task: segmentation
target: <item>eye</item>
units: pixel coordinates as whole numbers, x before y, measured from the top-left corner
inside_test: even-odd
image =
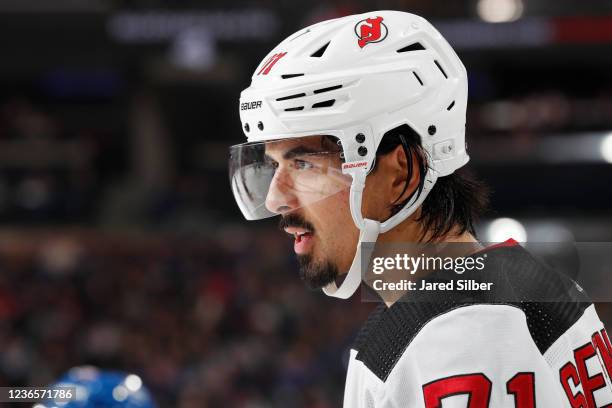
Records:
[[[294,162],[294,167],[299,170],[311,169],[315,166],[309,162],[299,159],[295,159]]]

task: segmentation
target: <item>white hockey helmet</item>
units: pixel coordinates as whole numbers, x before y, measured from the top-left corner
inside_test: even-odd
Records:
[[[469,161],[465,146],[465,119],[467,100],[467,77],[465,67],[449,44],[429,22],[414,14],[396,11],[376,11],[322,22],[303,29],[284,40],[265,57],[253,73],[251,85],[240,94],[240,119],[248,142],[230,147],[230,183],[236,200],[247,220],[260,219],[279,214],[286,207],[270,204],[274,182],[299,193],[302,206],[349,188],[352,219],[361,232],[352,266],[339,288],[334,282],[323,289],[327,295],[343,298],[351,296],[361,283],[361,242],[375,242],[379,234],[390,230],[410,216],[422,203],[438,178],[452,173]],[[406,124],[419,135],[428,163],[422,192],[416,195],[397,213],[383,222],[364,218],[361,213],[362,193],[367,175],[374,165],[376,152],[384,133]],[[318,144],[320,149],[302,148],[296,152],[311,158],[288,166],[286,180],[281,182],[276,163],[265,153],[274,149],[274,144],[288,141],[312,147]],[[337,145],[325,141],[337,139]]]

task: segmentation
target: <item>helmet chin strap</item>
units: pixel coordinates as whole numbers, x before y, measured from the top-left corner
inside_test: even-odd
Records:
[[[353,181],[350,190],[350,208],[352,217],[355,224],[360,230],[360,234],[356,249],[355,255],[349,270],[339,288],[334,281],[324,287],[323,291],[326,295],[337,298],[346,299],[353,295],[360,285],[362,280],[362,273],[361,269],[362,263],[362,242],[368,242],[375,243],[379,235],[390,230],[401,223],[413,213],[423,202],[433,187],[437,179],[437,172],[430,167],[425,175],[425,180],[421,194],[415,196],[397,213],[384,222],[363,218],[361,210],[363,190],[365,186],[366,172],[361,170],[353,172]],[[368,259],[363,261],[369,263],[369,258],[371,254],[367,254]]]
[[[363,219],[364,225],[361,229],[355,255],[350,268],[344,280],[339,287],[333,282],[324,287],[323,291],[326,295],[337,298],[346,299],[353,295],[360,285],[362,280],[361,267],[362,258],[361,254],[362,242],[376,242],[377,239],[380,232],[380,223],[376,221],[368,219]]]

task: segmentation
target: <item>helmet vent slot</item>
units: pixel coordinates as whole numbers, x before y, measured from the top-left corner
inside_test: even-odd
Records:
[[[336,86],[332,86],[315,90],[312,92],[315,94],[324,93],[322,92],[327,92],[342,88],[342,85],[334,85]]]
[[[425,48],[421,43],[417,42],[416,42],[397,50],[397,53],[401,53],[408,52],[416,51],[425,50]]]
[[[312,105],[312,108],[317,108],[330,107],[334,105],[335,101],[335,99],[331,99],[331,100],[324,101],[316,103]]]
[[[328,42],[312,54],[309,56],[313,57],[318,58],[322,57],[330,43],[331,42]]]
[[[299,73],[297,74],[282,74],[281,77],[283,79],[287,79],[301,76],[305,76],[304,75],[303,73]]]
[[[418,75],[414,70],[413,73],[416,79],[417,79],[421,86],[425,85],[424,84],[420,77]]]
[[[303,97],[307,95],[304,93],[299,93],[301,94],[297,94],[281,97],[276,99],[276,101],[281,101],[293,99]]]
[[[448,76],[440,64],[437,60],[434,60],[435,63],[441,72],[444,76],[444,77],[448,79]]]
[[[300,107],[297,107],[287,108],[283,110],[287,112],[294,111],[300,111],[304,109],[304,107],[302,106],[298,106]]]
[[[447,106],[447,111],[449,111],[454,107],[455,103],[454,99],[448,107]]]

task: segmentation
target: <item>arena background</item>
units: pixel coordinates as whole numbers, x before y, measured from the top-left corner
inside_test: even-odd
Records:
[[[493,188],[492,210],[479,225],[480,239],[497,242],[511,235],[522,241],[612,241],[612,3],[608,1],[537,0],[389,0],[349,2],[142,0],[0,0],[0,386],[45,385],[72,366],[87,364],[136,372],[152,390],[161,407],[337,407],[341,403],[348,344],[372,307],[356,298],[347,303],[305,289],[298,277],[290,240],[277,230],[275,221],[255,223],[244,222],[229,192],[227,169],[228,146],[243,141],[238,114],[238,97],[262,57],[281,39],[300,28],[320,20],[369,10],[395,9],[419,13],[433,22],[457,50],[468,69],[470,94],[467,129],[472,169]],[[597,310],[610,328],[612,308],[601,302]],[[601,283],[612,290],[612,281]]]

